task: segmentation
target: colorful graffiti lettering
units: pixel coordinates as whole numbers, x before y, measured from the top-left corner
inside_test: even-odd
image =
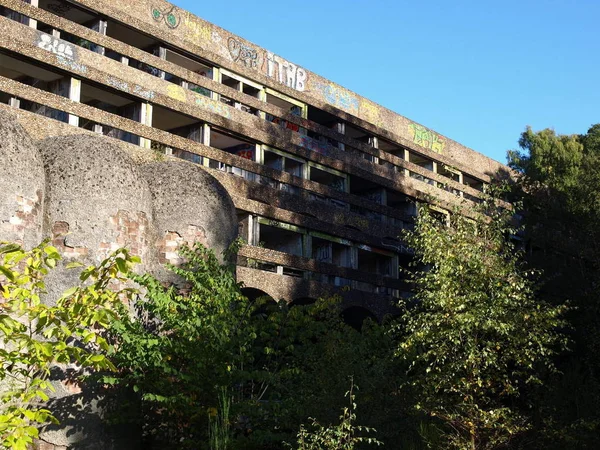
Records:
[[[358,113],[359,107],[359,102],[358,98],[348,91],[331,83],[330,84],[318,83],[317,87],[321,92],[327,102],[341,109],[355,114]]]
[[[280,83],[299,91],[304,91],[306,86],[307,76],[306,70],[287,61],[270,52],[266,52],[266,76],[276,79]]]
[[[67,43],[59,39],[49,35],[45,34],[41,34],[38,39],[37,44],[38,47],[51,52],[62,58],[70,60],[75,60],[75,54],[73,48]]]
[[[107,79],[107,84],[113,87],[122,91],[129,92],[129,87],[128,83],[122,80],[112,77],[109,76]]]
[[[178,7],[174,6],[168,7],[162,10],[154,5],[151,9],[151,15],[153,19],[157,22],[164,21],[169,28],[174,29],[178,27],[180,23],[180,19],[175,13]]]
[[[83,74],[87,73],[88,67],[71,59],[69,59],[59,55],[57,55],[56,58],[59,64],[73,72],[77,72]]]
[[[153,91],[147,90],[138,85],[135,85],[133,89],[133,93],[148,100],[152,100],[155,96],[155,94]]]
[[[258,68],[259,64],[259,56],[257,50],[249,46],[244,44],[240,41],[232,37],[228,38],[228,49],[232,59],[234,62],[238,62],[244,65],[249,68]]]
[[[382,122],[380,116],[379,107],[376,105],[364,99],[360,104],[360,113],[364,119],[373,124],[377,126],[381,126]]]
[[[167,95],[171,98],[178,101],[185,102],[186,100],[186,93],[184,88],[180,86],[174,84],[170,84],[167,88]]]
[[[429,149],[433,151],[442,154],[445,144],[444,139],[430,130],[418,124],[413,123],[409,126],[412,132],[413,136],[413,142],[416,144]]]
[[[186,34],[189,39],[198,45],[202,45],[201,42],[211,40],[211,32],[210,28],[199,23],[197,23],[188,19],[185,22]]]
[[[220,115],[226,118],[230,118],[230,107],[220,102],[211,99],[200,94],[195,94],[195,101],[196,105],[206,109],[213,113]]]

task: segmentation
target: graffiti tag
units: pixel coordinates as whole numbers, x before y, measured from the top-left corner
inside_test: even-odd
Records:
[[[327,102],[339,108],[353,113],[357,113],[359,109],[359,102],[358,98],[348,91],[332,84],[321,84],[316,85],[320,89]]]
[[[51,52],[64,59],[73,60],[75,56],[73,48],[68,44],[61,40],[52,36],[45,34],[41,34],[37,43],[38,47]]]
[[[411,130],[413,135],[413,142],[416,144],[429,149],[433,151],[442,154],[445,144],[444,139],[430,130],[420,125],[413,123],[409,126]]]
[[[180,19],[175,13],[177,7],[175,6],[168,7],[163,10],[155,6],[151,8],[151,15],[153,19],[157,22],[163,21],[169,28],[174,29],[178,27],[180,23]]]
[[[243,64],[247,67],[256,69],[259,65],[259,56],[257,50],[249,46],[244,44],[240,41],[232,37],[228,38],[228,49],[233,61]]]
[[[230,107],[220,102],[211,99],[200,94],[195,94],[195,101],[196,105],[206,109],[213,113],[220,115],[226,118],[230,118]]]
[[[270,52],[266,52],[266,56],[267,68],[266,73],[268,77],[276,79],[280,83],[299,91],[304,91],[306,86],[307,74],[306,70],[287,61]]]

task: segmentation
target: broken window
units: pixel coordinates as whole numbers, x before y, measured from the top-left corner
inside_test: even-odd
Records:
[[[395,276],[392,269],[394,265],[393,257],[392,253],[370,247],[365,245],[358,246],[358,270],[365,272],[386,276]]]
[[[299,117],[306,118],[307,108],[303,103],[267,88],[265,97],[267,103],[274,105],[285,110],[286,112]],[[268,121],[278,124],[283,128],[289,129],[306,135],[306,129],[286,120],[267,113],[265,117]]]
[[[189,57],[167,48],[164,53],[164,57],[167,61],[177,65],[190,71],[207,78],[213,79],[214,68],[207,62],[201,61],[194,57]],[[181,80],[180,85],[200,94],[211,98],[212,93],[209,89],[195,84],[191,82]]]
[[[368,145],[374,146],[375,139],[371,134],[364,130],[352,125],[345,123],[345,134],[349,137],[358,141],[364,143]]]
[[[142,108],[146,106],[139,101],[114,90],[110,90],[103,86],[86,82],[81,82],[81,102],[99,109],[122,117],[128,119],[141,122],[143,114]],[[87,119],[81,119],[79,125],[80,127],[135,144],[140,144],[140,140],[139,136],[133,134],[122,130]]]
[[[479,191],[483,192],[484,190],[484,182],[464,173],[463,175],[463,183],[468,186]]]
[[[236,74],[234,74],[224,69],[220,69],[221,83],[235,90],[260,99],[263,91],[263,87],[249,80]],[[235,108],[254,115],[260,115],[260,110],[223,95],[220,95],[220,101]]]
[[[320,262],[324,262],[337,265],[337,266],[351,268],[353,268],[352,247],[350,242],[342,239],[331,236],[327,236],[321,233],[312,232],[311,240],[312,244],[311,255],[312,258]]]
[[[2,76],[53,94],[68,98],[74,97],[77,98],[75,90],[72,91],[72,78],[54,70],[52,67],[43,65],[37,62],[34,64],[27,62],[28,58],[22,58],[16,59],[6,53],[0,53],[0,76]],[[15,99],[9,99],[9,103],[16,107],[63,122],[69,122],[69,114],[65,112],[38,103],[23,99]]]

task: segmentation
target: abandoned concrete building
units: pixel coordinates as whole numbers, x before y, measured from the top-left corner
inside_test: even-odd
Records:
[[[234,228],[246,242],[238,256],[237,275],[249,296],[266,295],[298,304],[333,293],[341,294],[349,321],[371,316],[379,319],[392,310],[393,299],[408,295],[409,288],[399,271],[412,257],[398,236],[413,224],[417,201],[432,201],[442,212],[458,204],[477,203],[490,176],[503,168],[501,164],[381,106],[163,0],[116,1],[112,0],[0,0],[0,111],[11,111],[34,140],[85,134],[104,138],[142,161],[140,166],[175,158],[200,166],[223,186],[235,206]],[[151,191],[157,179],[171,178],[163,189],[175,200],[182,191],[181,209],[206,201],[189,195],[187,171],[155,169],[141,170]],[[204,221],[200,231],[189,218],[186,229],[165,242],[161,262],[170,261],[177,242],[209,234],[207,227],[222,227],[219,221]],[[54,234],[68,230],[69,224],[56,220],[45,227]],[[52,146],[70,149],[62,140]],[[146,189],[139,182],[128,189]],[[127,218],[125,227],[132,228],[133,218]],[[131,244],[131,239],[122,238],[119,243]],[[66,246],[76,253],[78,246]]]

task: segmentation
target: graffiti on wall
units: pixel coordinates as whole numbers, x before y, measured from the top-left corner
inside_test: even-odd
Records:
[[[55,54],[66,59],[73,60],[75,57],[74,51],[71,45],[59,39],[49,35],[45,34],[41,34],[37,42],[38,47]]]
[[[160,8],[156,6],[151,6],[151,15],[153,19],[157,22],[164,22],[169,28],[174,29],[178,27],[180,23],[180,17],[176,14],[177,10],[177,6],[168,6],[164,9],[160,9]]]
[[[88,68],[84,65],[77,62],[78,56],[76,50],[70,43],[44,33],[39,33],[36,42],[37,47],[52,53],[56,55],[56,59],[59,64],[75,72],[82,73],[86,73]]]
[[[307,77],[307,73],[305,69],[285,60],[274,54],[269,51],[265,52],[266,70],[266,74],[268,77],[276,80],[280,83],[299,91],[304,91],[306,86]]]
[[[441,137],[430,130],[422,126],[415,123],[411,123],[409,127],[413,135],[413,142],[416,144],[429,149],[433,151],[442,154],[445,144],[445,140]]]
[[[349,91],[346,90],[332,83],[324,84],[326,83],[317,83],[316,87],[324,97],[327,102],[336,107],[354,114],[357,114],[359,109],[359,99]]]
[[[257,50],[251,47],[232,37],[230,37],[227,44],[229,52],[233,61],[242,64],[248,68],[253,68],[255,69],[259,67],[259,55]]]
[[[375,125],[379,127],[383,124],[380,116],[380,111],[378,106],[372,103],[367,100],[363,100],[360,105],[360,113],[362,116],[362,118]]]
[[[167,93],[168,97],[178,101],[185,102],[187,97],[186,96],[186,91],[183,87],[173,84],[169,84],[169,86],[167,86]]]
[[[220,115],[226,118],[230,118],[230,107],[225,104],[218,101],[213,100],[200,94],[194,93],[195,97],[195,101],[196,105],[203,108],[208,110],[213,113]]]
[[[325,143],[312,138],[305,135],[301,135],[300,138],[300,144],[301,146],[310,150],[315,151],[324,155],[329,155],[333,147]]]
[[[107,79],[107,84],[121,91],[126,92],[130,92],[147,100],[151,100],[155,97],[155,93],[153,91],[145,89],[142,87],[136,84],[131,87],[128,83],[123,80],[110,76]]]

